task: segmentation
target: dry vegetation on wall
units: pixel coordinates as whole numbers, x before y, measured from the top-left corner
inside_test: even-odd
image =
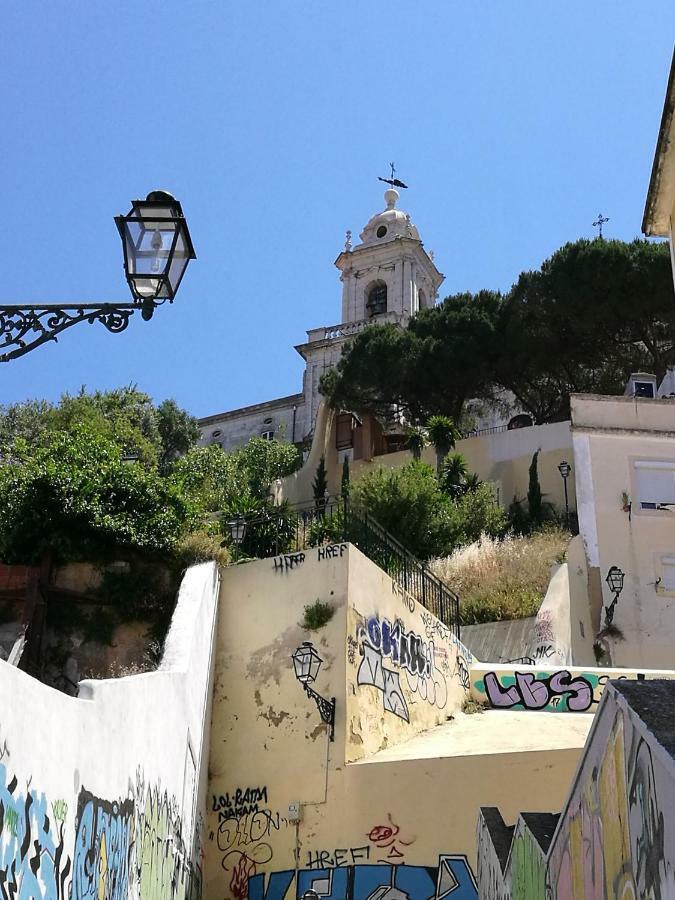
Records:
[[[550,567],[563,558],[570,538],[568,533],[558,529],[546,529],[527,536],[508,536],[501,540],[484,535],[477,541],[456,550],[451,556],[433,561],[432,570],[460,596],[460,612],[463,625],[527,617],[536,614],[547,589],[550,577]]]

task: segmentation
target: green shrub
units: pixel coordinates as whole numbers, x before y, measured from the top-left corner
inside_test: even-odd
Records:
[[[334,614],[334,609],[330,604],[317,599],[313,604],[305,606],[302,625],[304,629],[311,631],[315,631],[326,625],[332,618]]]
[[[378,469],[365,474],[352,488],[352,498],[357,508],[365,510],[417,557],[423,560],[451,553],[454,548],[477,539],[481,534],[502,535],[506,527],[505,515],[496,502],[491,484],[481,484],[473,491],[466,492],[454,500],[445,494],[432,467],[424,463],[414,460],[399,468],[392,470]]]

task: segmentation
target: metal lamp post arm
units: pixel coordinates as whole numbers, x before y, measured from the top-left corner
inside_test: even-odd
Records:
[[[313,699],[316,704],[321,717],[322,721],[330,727],[329,736],[330,741],[334,741],[335,715],[336,701],[333,697],[330,701],[324,698],[310,687],[307,683],[303,684],[306,694]]]
[[[120,333],[126,329],[134,312],[141,311],[145,319],[150,318],[156,304],[151,301],[147,303],[134,302],[130,303],[112,302],[93,304],[40,304],[0,305],[0,362],[5,362],[23,355],[49,341],[56,341],[59,334],[77,323],[85,321],[90,323],[99,322],[111,333]]]

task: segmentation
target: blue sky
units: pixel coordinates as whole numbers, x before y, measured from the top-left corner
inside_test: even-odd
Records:
[[[520,0],[284,2],[141,0],[43,2],[6,3],[0,40],[0,158],[3,163],[0,302],[79,302],[128,298],[113,215],[127,212],[130,200],[158,187],[170,190],[183,204],[199,258],[189,267],[174,306],[161,308],[150,323],[133,320],[125,334],[113,336],[97,325],[78,324],[55,343],[0,366],[0,403],[35,397],[55,399],[63,392],[135,383],[158,400],[171,396],[195,415],[205,415],[301,390],[302,361],[293,349],[309,328],[340,322],[340,282],[333,264],[349,227],[357,235],[369,217],[383,206],[380,176],[395,159],[399,176],[411,186],[401,199],[446,277],[445,294],[486,287],[508,289],[521,270],[534,267],[566,241],[594,234],[591,225],[599,211],[610,217],[605,234],[629,240],[639,233],[675,34],[675,5],[672,1],[572,0],[558,4]]]

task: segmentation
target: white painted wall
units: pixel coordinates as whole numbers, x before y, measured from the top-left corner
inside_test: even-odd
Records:
[[[219,579],[215,564],[205,564],[188,569],[182,584],[162,663],[158,671],[111,680],[82,682],[79,698],[71,698],[50,688],[8,664],[0,661],[0,798],[4,816],[0,847],[0,874],[8,870],[19,898],[142,898],[146,900],[197,897],[200,890],[200,829],[204,807],[207,741],[203,738],[210,719],[209,699]]]

